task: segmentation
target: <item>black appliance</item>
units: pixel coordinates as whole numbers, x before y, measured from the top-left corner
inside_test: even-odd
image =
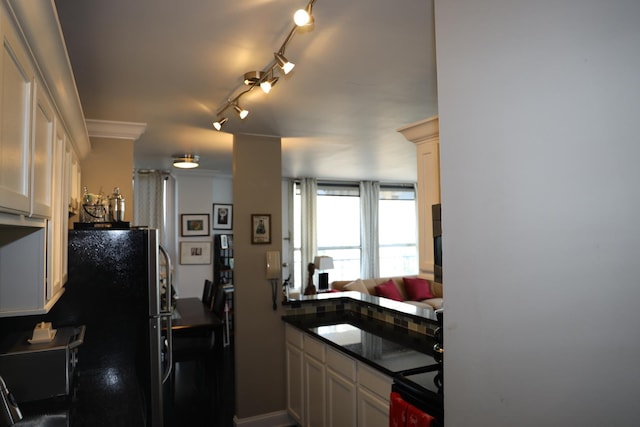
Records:
[[[442,283],[443,279],[442,249],[442,238],[441,215],[441,204],[432,205],[432,227],[433,233],[434,255],[434,280],[437,282]]]
[[[392,392],[398,393],[402,399],[415,407],[419,410],[432,416],[436,419],[431,423],[431,427],[444,427],[444,414],[443,359],[444,355],[443,336],[443,318],[444,310],[440,309],[435,311],[437,318],[438,326],[434,332],[433,340],[434,344],[433,349],[433,357],[437,364],[411,370],[404,372],[395,378],[392,387]]]
[[[396,377],[392,386],[392,391],[397,392],[403,400],[414,406],[420,410],[436,418],[431,424],[432,427],[444,427],[443,395],[440,388],[436,385],[438,372],[437,367],[430,367],[420,371],[408,372],[404,373]]]
[[[158,242],[158,231],[153,229],[132,229],[126,230],[105,229],[101,230],[69,230],[68,262],[69,266],[66,293],[58,304],[75,322],[86,325],[84,344],[80,347],[77,379],[76,400],[71,418],[73,427],[104,426],[108,425],[160,427],[164,425],[163,383],[169,378],[172,363],[171,356],[171,312],[166,303],[172,300],[161,296],[160,256],[164,257],[169,284],[165,288],[170,290],[170,259]]]
[[[11,391],[18,403],[68,396],[72,394],[78,347],[83,343],[85,331],[85,325],[77,327],[62,327],[57,329],[54,336],[50,341],[42,342],[34,342],[30,339],[32,335],[31,331],[20,332],[9,334],[0,344],[0,374],[11,387]]]

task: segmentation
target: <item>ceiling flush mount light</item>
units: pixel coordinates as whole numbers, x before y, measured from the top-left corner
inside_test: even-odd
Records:
[[[227,118],[222,115],[226,110],[232,107],[238,114],[241,119],[247,118],[249,111],[241,108],[238,103],[241,97],[255,88],[259,86],[265,93],[269,93],[278,80],[278,77],[274,76],[274,71],[277,67],[281,68],[285,75],[289,74],[296,65],[285,58],[286,48],[293,38],[298,28],[303,27],[307,30],[312,31],[314,27],[314,18],[312,14],[312,6],[316,0],[310,0],[306,7],[295,12],[294,17],[294,24],[281,46],[274,54],[274,58],[266,67],[259,71],[251,71],[244,74],[243,83],[244,86],[238,87],[233,91],[231,95],[216,113],[217,120],[213,122],[214,129],[220,131]]]
[[[215,129],[219,131],[221,130],[223,125],[228,121],[228,117],[222,117],[224,118],[220,118],[212,123]]]
[[[198,164],[199,160],[199,155],[194,155],[186,154],[183,156],[174,158],[173,165],[175,167],[183,169],[189,169],[196,168],[200,165]]]

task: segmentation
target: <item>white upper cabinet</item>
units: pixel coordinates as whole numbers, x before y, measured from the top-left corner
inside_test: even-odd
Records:
[[[2,43],[0,51],[0,317],[39,314],[47,312],[63,294],[68,272],[67,255],[68,216],[70,207],[77,209],[80,196],[80,161],[90,150],[88,135],[56,11],[54,1],[0,0],[0,39]]]
[[[31,214],[48,218],[52,216],[52,196],[55,197],[57,192],[53,185],[53,162],[60,159],[54,157],[53,147],[54,131],[54,113],[49,100],[44,91],[36,87],[36,99],[33,117],[33,137],[32,166],[31,170],[32,176],[32,205]],[[58,169],[55,173],[62,173]]]
[[[29,213],[31,207],[30,202],[31,121],[32,113],[33,83],[34,72],[24,46],[13,23],[3,13],[0,17],[0,34],[2,41],[0,78],[0,209],[10,212]]]

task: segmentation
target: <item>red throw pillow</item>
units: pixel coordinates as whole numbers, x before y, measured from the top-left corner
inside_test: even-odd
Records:
[[[432,293],[430,287],[430,283],[425,279],[420,278],[416,277],[413,278],[409,277],[404,277],[403,279],[405,287],[406,292],[409,300],[414,301],[419,301],[429,299],[436,297]]]
[[[386,298],[398,301],[403,301],[404,299],[400,293],[398,289],[392,279],[390,279],[385,282],[374,287],[377,296]]]

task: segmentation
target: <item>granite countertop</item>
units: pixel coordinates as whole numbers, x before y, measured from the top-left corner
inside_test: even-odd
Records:
[[[313,315],[286,315],[282,317],[284,321],[313,336],[328,344],[392,377],[402,373],[433,367],[438,364],[432,356],[434,342],[431,337],[404,329],[396,327],[391,324],[360,316],[350,312],[330,312],[321,316]]]

